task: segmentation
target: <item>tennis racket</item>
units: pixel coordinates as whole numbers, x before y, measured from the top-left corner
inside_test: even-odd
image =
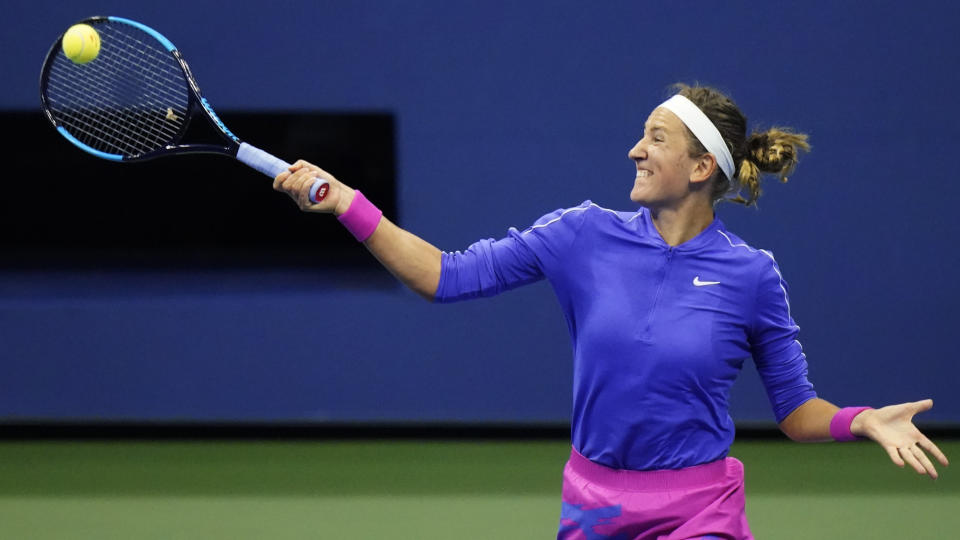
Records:
[[[93,27],[100,35],[101,49],[92,61],[81,64],[72,62],[62,50],[62,34],[48,52],[41,72],[40,83],[42,108],[56,129],[71,143],[97,157],[119,162],[141,161],[169,155],[200,153],[222,154],[232,157],[272,178],[289,168],[290,164],[241,140],[227,128],[204,97],[186,62],[173,43],[156,31],[138,22],[118,17],[92,17],[79,22]],[[195,115],[203,115],[221,136],[223,144],[193,144],[180,142]],[[310,200],[315,203],[325,198],[329,190],[328,182],[317,177],[310,189]]]

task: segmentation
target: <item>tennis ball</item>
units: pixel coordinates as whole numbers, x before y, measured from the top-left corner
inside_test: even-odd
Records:
[[[100,50],[101,42],[99,34],[92,26],[85,24],[77,24],[70,27],[63,36],[62,41],[62,48],[65,55],[72,61],[77,64],[85,64],[95,59],[98,55]]]

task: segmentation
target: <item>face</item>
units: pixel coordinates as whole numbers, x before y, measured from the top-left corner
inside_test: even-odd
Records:
[[[650,115],[644,127],[644,136],[628,153],[628,157],[635,162],[637,172],[634,185],[630,195],[631,200],[649,208],[669,207],[686,197],[690,191],[690,183],[698,161],[690,157],[685,125],[675,114],[665,108],[656,108]]]

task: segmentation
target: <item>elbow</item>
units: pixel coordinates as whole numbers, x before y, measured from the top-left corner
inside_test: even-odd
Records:
[[[806,440],[798,431],[794,429],[785,422],[780,422],[779,427],[780,431],[788,438],[792,441],[797,442],[806,442]]]
[[[790,440],[798,442],[817,442],[829,440],[829,421],[836,407],[816,397],[812,397],[798,406],[779,422],[779,428]]]
[[[426,283],[416,289],[419,296],[430,303],[437,303],[437,294],[439,290],[440,278],[439,268],[436,272],[433,272],[429,279],[426,280]]]
[[[442,252],[436,251],[435,256],[431,262],[425,275],[420,281],[419,285],[415,291],[425,300],[430,303],[436,303],[442,275]]]
[[[438,270],[429,274],[425,279],[421,279],[420,282],[415,285],[411,285],[411,288],[423,299],[430,303],[437,303],[437,295],[440,285],[440,273],[438,268]]]
[[[807,425],[807,420],[805,414],[804,406],[801,405],[780,422],[778,426],[781,432],[794,442],[807,442],[811,439],[809,435],[809,429]]]
[[[819,442],[823,440],[810,430],[784,421],[779,424],[780,431],[789,439],[794,442],[802,443]]]

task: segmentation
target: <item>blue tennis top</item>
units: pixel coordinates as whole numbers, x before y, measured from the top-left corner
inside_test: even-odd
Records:
[[[791,317],[787,286],[771,253],[748,246],[716,219],[695,238],[672,248],[662,239],[645,208],[633,213],[607,210],[587,201],[578,206],[549,213],[523,232],[511,228],[505,238],[479,240],[463,252],[443,253],[441,275],[435,301],[448,302],[488,296],[546,278],[552,286],[562,308],[572,340],[574,359],[572,445],[590,460],[617,469],[646,470],[686,468],[725,457],[734,438],[734,424],[728,412],[729,390],[747,358],[753,358],[778,422],[816,395],[807,377],[807,362],[797,338],[799,328]]]

